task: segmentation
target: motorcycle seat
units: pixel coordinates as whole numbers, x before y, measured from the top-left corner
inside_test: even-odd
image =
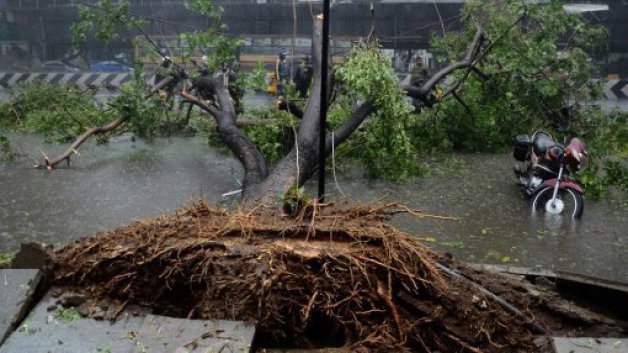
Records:
[[[549,133],[542,131],[538,131],[533,134],[532,141],[534,152],[537,156],[543,156],[546,152],[548,148],[556,144],[555,140],[553,138]]]

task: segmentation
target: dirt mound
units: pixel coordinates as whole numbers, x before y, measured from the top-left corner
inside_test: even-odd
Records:
[[[444,260],[408,235],[384,223],[392,214],[409,210],[393,205],[378,208],[357,206],[344,210],[333,209],[319,210],[310,221],[241,212],[232,213],[211,209],[203,203],[198,203],[174,215],[142,222],[74,242],[55,253],[55,284],[88,294],[92,297],[148,306],[157,314],[193,318],[255,321],[263,346],[350,346],[355,350],[390,352],[416,351],[425,352],[534,352],[540,350],[534,343],[534,326],[517,317],[480,291],[476,285],[453,276],[445,276],[438,267]],[[514,298],[518,305],[530,305],[530,300]],[[510,295],[523,297],[527,294],[518,292]],[[534,317],[526,308],[518,308]]]

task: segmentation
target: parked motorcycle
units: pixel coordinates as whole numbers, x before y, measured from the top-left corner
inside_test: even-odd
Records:
[[[544,131],[536,131],[531,138],[527,135],[520,135],[516,137],[515,146],[513,155],[518,162],[515,165],[515,172],[524,191],[531,198],[533,212],[543,212],[554,215],[567,214],[574,218],[580,218],[583,211],[583,199],[584,191],[580,185],[570,177],[570,173],[577,171],[580,167],[583,158],[587,153],[584,143],[579,138],[573,138],[568,145],[560,144],[548,133]]]

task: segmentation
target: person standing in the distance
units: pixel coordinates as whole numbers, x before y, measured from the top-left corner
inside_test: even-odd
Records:
[[[414,87],[419,88],[428,81],[428,73],[427,69],[423,64],[422,58],[417,58],[414,66],[411,71],[410,80],[410,85]],[[412,102],[415,108],[418,111],[422,110],[424,106],[430,107],[434,104],[441,101],[443,97],[443,92],[435,86],[432,89],[423,100],[417,98],[413,98]]]
[[[285,95],[286,91],[286,87],[290,79],[290,72],[288,64],[286,60],[287,54],[283,49],[280,53],[276,63],[277,90],[277,95],[281,96]]]
[[[313,69],[309,61],[309,57],[305,56],[302,60],[296,72],[295,78],[295,82],[296,88],[299,93],[300,98],[306,98],[308,94],[308,90],[312,79],[313,73]]]
[[[170,71],[173,63],[168,56],[163,56],[162,62],[161,62],[156,71],[153,84],[156,85],[163,81],[165,79],[171,74]],[[170,83],[159,89],[158,94],[162,100],[165,107],[172,108],[171,104],[167,102],[169,102],[171,97],[174,96],[174,87],[176,86],[176,82],[174,83]]]
[[[419,87],[426,81],[427,77],[427,70],[423,65],[422,59],[421,58],[417,58],[413,67],[411,71],[410,84],[415,87]]]

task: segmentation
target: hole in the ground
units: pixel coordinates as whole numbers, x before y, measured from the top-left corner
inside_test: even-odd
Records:
[[[305,348],[309,349],[331,347],[342,347],[346,343],[346,339],[344,330],[337,322],[321,313],[312,313],[308,321],[308,325],[302,334],[292,334],[282,338],[274,337],[260,329],[256,334],[253,346],[258,348],[262,347],[267,348]],[[293,328],[286,328],[285,332],[294,332]]]

